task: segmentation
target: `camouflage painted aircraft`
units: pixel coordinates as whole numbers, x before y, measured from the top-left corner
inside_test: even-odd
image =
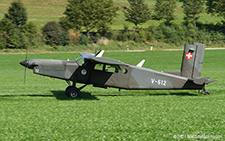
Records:
[[[205,90],[205,84],[211,83],[216,80],[201,77],[202,66],[205,49],[205,44],[195,43],[191,45],[186,44],[184,48],[183,57],[182,63],[180,71],[165,72],[157,71],[151,69],[143,68],[142,66],[145,60],[143,60],[136,66],[129,64],[124,63],[110,58],[102,57],[104,51],[102,50],[96,54],[90,53],[80,53],[81,57],[74,61],[64,60],[31,59],[20,62],[21,65],[30,69],[33,69],[33,73],[54,78],[65,80],[69,85],[66,89],[65,92],[67,96],[72,98],[76,98],[81,96],[80,90],[91,83],[94,86],[103,88],[112,87],[120,89],[137,90],[178,90],[182,89],[197,90],[203,90],[202,93],[206,95],[211,94]],[[76,87],[76,83],[81,83],[85,85],[79,88]],[[71,86],[71,82],[73,82]]]

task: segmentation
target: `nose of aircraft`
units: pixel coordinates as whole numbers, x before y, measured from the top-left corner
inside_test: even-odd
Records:
[[[23,60],[25,61],[21,61],[20,64],[25,67],[29,66],[28,65],[28,60]]]

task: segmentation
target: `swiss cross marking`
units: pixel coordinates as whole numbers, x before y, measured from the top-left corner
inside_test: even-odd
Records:
[[[192,59],[193,55],[191,52],[187,52],[185,56],[188,60]]]

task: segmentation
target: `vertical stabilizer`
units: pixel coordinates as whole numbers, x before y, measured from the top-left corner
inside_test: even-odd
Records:
[[[200,77],[201,75],[202,68],[204,55],[205,49],[205,44],[197,43],[193,43],[193,45],[185,44],[183,55],[183,57],[181,69],[181,76],[187,77],[190,78]]]

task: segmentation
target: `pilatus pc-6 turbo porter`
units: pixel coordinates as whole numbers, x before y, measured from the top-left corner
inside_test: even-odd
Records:
[[[54,78],[65,80],[69,85],[66,89],[65,92],[68,97],[75,98],[81,96],[80,90],[91,83],[94,86],[104,88],[111,87],[120,89],[135,90],[178,90],[182,89],[197,90],[203,90],[202,93],[208,96],[209,92],[205,91],[205,85],[214,81],[214,80],[207,78],[201,77],[201,73],[205,48],[205,44],[195,43],[191,45],[186,44],[184,48],[183,57],[182,63],[180,71],[166,72],[156,71],[151,69],[143,68],[142,66],[145,60],[143,60],[136,66],[129,64],[124,63],[110,58],[102,57],[104,51],[102,50],[96,54],[90,53],[80,53],[81,57],[74,61],[64,60],[31,59],[20,62],[21,65],[30,69],[33,69],[33,73]],[[76,83],[81,83],[85,85],[79,88],[76,87]]]

